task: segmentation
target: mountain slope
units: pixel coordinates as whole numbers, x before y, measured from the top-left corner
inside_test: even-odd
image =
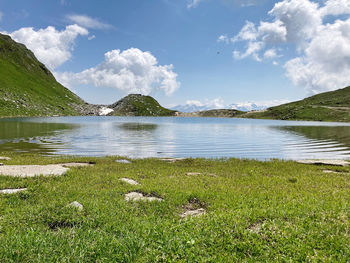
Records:
[[[6,116],[10,117],[17,116],[41,116],[64,115],[78,115],[89,107],[80,98],[57,82],[51,72],[40,62],[36,58],[33,53],[22,44],[16,42],[6,35],[0,34],[0,116]]]
[[[163,107],[153,98],[149,96],[145,96],[138,94],[130,94],[117,102],[107,107],[113,109],[113,112],[109,115],[122,116],[175,116],[175,111],[167,109]]]
[[[300,101],[285,104],[269,108],[265,111],[257,112],[252,112],[242,115],[242,117],[253,118],[275,119],[288,120],[297,120],[320,121],[329,121],[350,122],[350,87],[339,89],[339,90],[318,94]]]

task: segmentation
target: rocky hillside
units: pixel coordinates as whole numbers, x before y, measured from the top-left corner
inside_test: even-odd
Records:
[[[265,111],[257,112],[251,112],[243,115],[243,117],[252,118],[277,119],[284,120],[297,120],[320,121],[327,121],[350,122],[350,87],[340,89],[335,91],[318,94],[310,97],[303,100],[281,105],[279,106],[269,108]]]
[[[42,116],[65,115],[96,114],[97,110],[95,106],[87,104],[80,98],[57,82],[51,72],[40,62],[36,58],[34,54],[23,45],[16,42],[6,35],[0,34],[0,116]]]
[[[161,106],[155,99],[150,96],[146,96],[138,94],[130,94],[117,102],[107,107],[114,110],[108,115],[123,116],[175,116],[175,111],[167,109]]]

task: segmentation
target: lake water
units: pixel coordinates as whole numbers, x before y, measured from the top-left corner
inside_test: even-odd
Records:
[[[91,156],[120,155],[132,158],[157,157],[203,157],[207,158],[230,157],[264,159],[274,158],[289,159],[307,159],[311,158],[350,159],[350,124],[342,123],[307,122],[218,118],[197,118],[113,117],[98,117],[72,117],[0,119],[0,151],[36,152],[46,155],[52,155],[57,154]]]

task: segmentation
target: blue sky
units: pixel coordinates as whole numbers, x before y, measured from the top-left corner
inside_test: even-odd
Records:
[[[119,0],[115,1],[41,0],[22,1],[18,0],[0,2],[0,31],[10,34],[14,39],[27,45],[54,73],[57,79],[87,101],[93,103],[113,103],[130,92],[150,94],[167,106],[190,103],[207,104],[217,107],[239,102],[275,103],[296,100],[312,94],[344,87],[350,84],[350,43],[350,2],[345,0],[310,1],[306,0],[285,0],[281,1],[263,0],[190,0]],[[317,45],[315,40],[320,40],[324,46]],[[330,38],[334,42],[326,43]]]

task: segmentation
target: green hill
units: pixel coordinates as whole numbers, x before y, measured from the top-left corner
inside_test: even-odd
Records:
[[[153,98],[150,96],[146,96],[138,94],[130,94],[117,102],[109,106],[108,107],[114,110],[110,115],[121,116],[175,116],[175,111],[170,110],[163,107]]]
[[[51,72],[40,62],[36,58],[33,53],[22,44],[16,42],[6,35],[0,34],[0,116],[6,116],[10,117],[17,116],[36,116],[69,115],[76,115],[80,114],[91,106],[84,103],[80,98],[57,82]]]
[[[327,92],[315,95],[302,100],[269,108],[265,111],[259,112],[252,112],[241,115],[241,117],[270,119],[291,120],[323,121],[350,122],[350,87],[340,89],[335,91]]]

